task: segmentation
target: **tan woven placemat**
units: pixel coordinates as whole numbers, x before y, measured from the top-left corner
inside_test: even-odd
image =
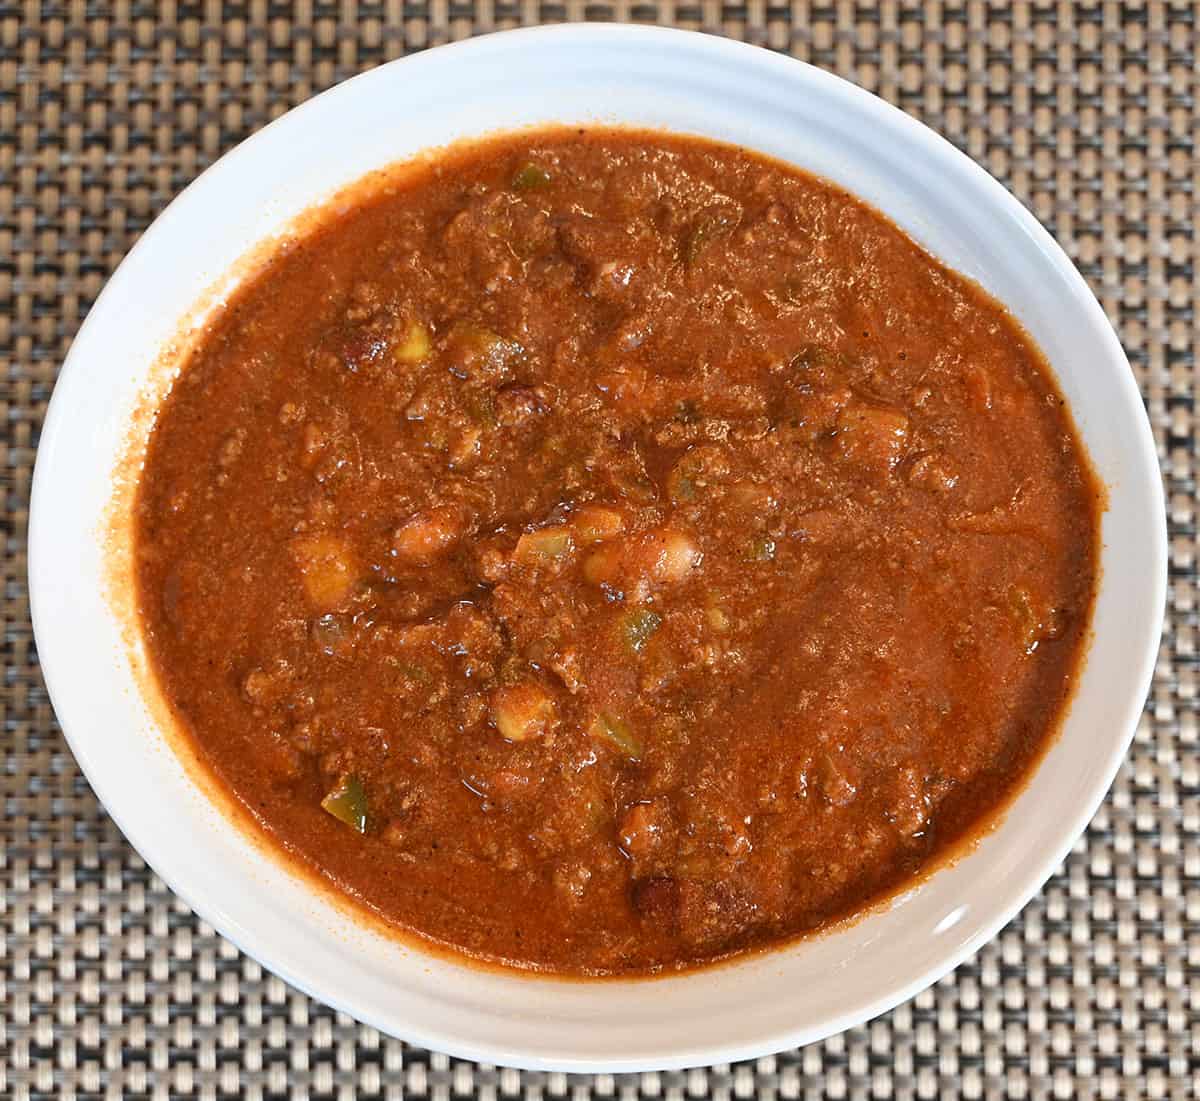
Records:
[[[0,0],[0,481],[4,498],[2,743],[0,860],[0,1097],[479,1097],[1050,1098],[1194,1098],[1200,1094],[1200,760],[1197,750],[1196,362],[1200,216],[1198,9],[1193,3],[814,3],[780,0],[620,3],[431,0],[378,2],[6,3]],[[101,285],[140,231],[203,166],[272,117],[342,78],[392,57],[481,31],[567,19],[658,21],[742,38],[825,66],[898,104],[947,136],[1005,182],[1055,234],[1084,272],[1122,337],[1147,400],[1168,485],[1171,525],[1170,619],[1148,708],[1112,794],[1064,868],[993,943],[931,990],[870,1025],[805,1049],[739,1066],[619,1078],[524,1074],[458,1062],[383,1037],[287,988],[202,924],[148,871],[95,801],[59,734],[38,671],[26,605],[24,544],[30,476],[40,421],[63,353]]]

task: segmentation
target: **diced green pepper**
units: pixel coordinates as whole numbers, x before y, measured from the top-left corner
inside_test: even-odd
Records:
[[[653,634],[658,630],[662,622],[662,617],[651,609],[645,608],[637,608],[629,611],[622,617],[621,628],[625,643],[634,654],[640,654]]]
[[[403,662],[397,662],[396,667],[401,676],[419,686],[425,686],[431,683],[433,677],[424,667],[413,663]]]
[[[716,603],[710,602],[706,610],[706,618],[709,626],[718,631],[726,631],[730,625],[729,615]]]
[[[495,400],[491,392],[485,391],[471,396],[467,401],[468,411],[475,422],[485,428],[494,428],[498,423]]]
[[[588,731],[590,736],[606,740],[622,753],[631,758],[639,758],[642,750],[640,741],[625,721],[609,712],[599,712],[593,720]]]
[[[658,496],[658,492],[653,482],[648,477],[637,471],[616,473],[612,477],[612,482],[614,486],[624,499],[630,502],[641,504],[648,504],[654,502]]]
[[[697,496],[695,483],[690,477],[681,473],[673,473],[670,477],[669,490],[672,500],[677,503],[689,502],[694,500]]]
[[[1008,598],[1009,606],[1014,618],[1019,625],[1027,629],[1031,628],[1036,624],[1037,620],[1033,610],[1029,592],[1023,588],[1015,586],[1009,589]]]
[[[689,451],[683,455],[668,474],[666,482],[667,492],[673,503],[680,504],[693,501],[697,496],[697,476],[701,473],[700,464],[694,452]]]
[[[572,549],[571,532],[564,526],[554,526],[540,529],[522,534],[518,540],[514,552],[514,560],[521,564],[530,565],[549,562],[566,556]]]
[[[831,350],[817,345],[809,345],[800,349],[792,358],[789,363],[789,369],[794,373],[804,373],[826,368],[836,364],[837,358]]]
[[[690,399],[684,399],[677,403],[674,419],[679,422],[685,424],[694,424],[701,418],[695,402]]]
[[[805,293],[805,284],[796,278],[788,278],[778,285],[775,291],[776,296],[781,300],[790,304],[800,304],[804,301]]]
[[[323,799],[321,805],[325,811],[360,833],[365,833],[368,820],[368,803],[366,794],[360,779],[356,775],[347,773],[342,775],[335,786]]]
[[[681,249],[682,259],[690,266],[714,240],[730,230],[733,224],[730,218],[722,213],[713,213],[700,216],[685,237]]]
[[[748,560],[755,562],[764,562],[773,560],[777,550],[775,540],[766,535],[759,535],[752,538],[747,545],[746,554]]]
[[[549,186],[551,182],[551,178],[548,172],[536,164],[530,162],[525,164],[516,171],[512,180],[512,188],[517,191],[528,191],[540,189]]]

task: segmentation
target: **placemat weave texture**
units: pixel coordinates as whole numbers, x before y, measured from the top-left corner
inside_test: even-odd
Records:
[[[1200,1092],[1200,757],[1197,751],[1196,366],[1200,218],[1200,40],[1195,3],[816,3],[757,0],[645,3],[514,0],[383,2],[0,3],[0,489],[4,497],[2,743],[0,857],[0,1097],[627,1098],[1196,1098]],[[95,800],[59,733],[38,670],[25,597],[25,538],[30,478],[41,419],[65,350],[108,274],[167,201],[219,155],[281,112],[360,70],[455,38],[518,25],[581,19],[661,22],[740,38],[823,66],[890,100],[945,135],[1004,182],[1058,238],[1089,280],[1128,351],[1150,412],[1167,485],[1171,527],[1170,615],[1151,695],[1132,750],[1105,805],[1063,868],[998,938],[941,983],[874,1023],[813,1046],[751,1063],[677,1073],[596,1077],[525,1073],[460,1062],[384,1037],[286,987],[200,922],[143,864]]]

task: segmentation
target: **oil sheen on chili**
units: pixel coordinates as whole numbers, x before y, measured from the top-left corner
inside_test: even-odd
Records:
[[[345,196],[251,276],[202,333],[156,420],[140,485],[136,533],[139,612],[156,678],[201,760],[279,844],[397,927],[481,958],[564,973],[643,973],[692,965],[811,932],[890,893],[986,825],[1053,735],[1079,666],[1095,583],[1099,495],[1059,394],[1038,351],[995,300],[930,257],[877,212],[836,187],[738,148],[638,131],[554,129],[462,146]]]

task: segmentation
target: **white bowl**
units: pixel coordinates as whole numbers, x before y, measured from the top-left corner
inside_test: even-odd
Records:
[[[829,74],[757,48],[688,32],[596,25],[508,32],[434,50],[373,70],[308,102],[248,140],[202,175],[155,221],[113,276],[75,340],[51,402],[37,457],[30,534],[30,586],[39,656],[59,720],[96,794],[143,857],[197,912],[248,953],[301,989],[391,1034],[467,1058],[531,1068],[608,1071],[679,1067],[748,1058],[817,1040],[887,1010],[939,978],[992,937],[1054,872],[1097,808],[1128,745],[1145,698],[1160,636],[1166,577],[1165,512],[1153,441],[1129,366],[1100,307],[1059,246],[1001,186],[953,147],[903,113]],[[874,204],[935,254],[1004,301],[1047,354],[1109,496],[1093,642],[1064,730],[1003,822],[970,853],[881,911],[828,935],[719,968],[650,981],[571,982],[489,971],[434,957],[364,928],[222,817],[169,748],[132,666],[138,658],[104,589],[106,556],[98,535],[106,529],[113,474],[159,353],[206,290],[257,242],[267,240],[295,215],[366,171],[452,139],[545,121],[579,120],[647,125],[737,142],[824,175]]]

